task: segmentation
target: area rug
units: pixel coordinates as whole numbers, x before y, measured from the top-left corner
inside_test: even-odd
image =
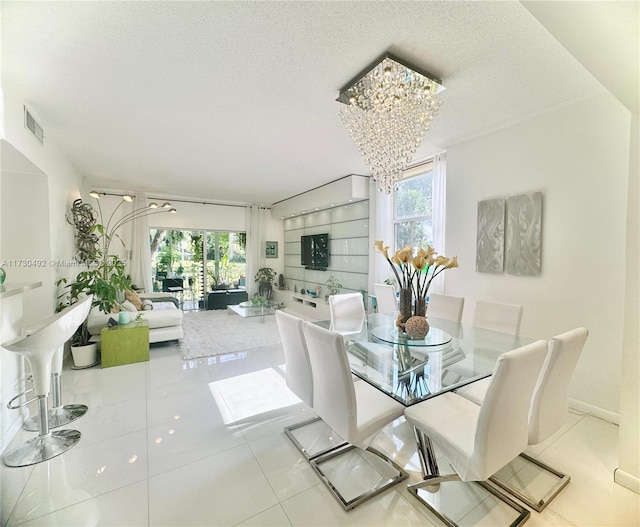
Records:
[[[233,353],[246,350],[277,345],[281,343],[274,315],[266,315],[262,324],[259,317],[250,317],[244,318],[234,313],[229,313],[225,310],[212,310],[208,311],[186,312],[183,321],[184,337],[178,341],[184,359],[191,359],[201,357]]]

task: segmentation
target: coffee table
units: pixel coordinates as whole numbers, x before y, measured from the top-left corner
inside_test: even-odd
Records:
[[[260,322],[263,323],[265,315],[273,315],[275,311],[274,307],[275,303],[271,301],[267,301],[266,303],[257,303],[255,304],[251,301],[244,301],[236,305],[231,305],[227,306],[227,310],[235,313],[243,317],[261,317]]]

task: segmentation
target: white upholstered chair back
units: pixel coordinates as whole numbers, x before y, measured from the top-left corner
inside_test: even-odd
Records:
[[[331,326],[331,330],[335,331],[342,334],[348,334],[359,333],[362,329],[365,319],[365,312],[363,298],[360,293],[345,293],[347,294],[331,295],[328,300],[330,312]]]
[[[534,445],[542,442],[562,427],[568,418],[568,392],[571,378],[589,333],[585,328],[577,328],[552,338],[549,342],[548,352],[541,373],[537,382],[530,410],[529,423],[529,444]]]
[[[379,313],[392,313],[397,311],[396,291],[394,285],[380,284],[376,283],[374,286],[374,291],[376,298]]]
[[[293,393],[309,406],[313,407],[313,381],[310,361],[303,331],[304,321],[300,318],[286,313],[278,309],[275,316],[284,351],[286,371],[286,383]]]
[[[431,316],[460,323],[462,317],[464,305],[464,297],[458,297],[433,293],[429,295],[429,302],[427,310],[427,317]]]
[[[313,397],[313,408],[317,415],[340,436],[348,441],[354,436],[357,412],[357,405],[354,384],[351,377],[350,368],[344,345],[343,337],[339,334],[308,322],[304,322],[304,332],[312,371],[314,388]]]
[[[468,472],[464,480],[484,481],[526,449],[528,442],[528,416],[534,389],[547,352],[547,342],[540,340],[501,355],[494,369],[488,389],[479,413],[474,442],[473,453],[469,461]]]
[[[523,311],[523,307],[519,305],[481,300],[477,300],[475,308],[473,323],[474,326],[499,332],[515,335],[519,335]]]

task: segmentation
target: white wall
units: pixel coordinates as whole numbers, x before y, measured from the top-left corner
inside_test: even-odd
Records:
[[[70,163],[56,142],[55,130],[49,125],[40,108],[29,107],[44,130],[44,144],[40,144],[24,126],[23,117],[23,107],[24,101],[19,93],[3,82],[2,86],[4,139],[8,143],[46,176],[48,188],[48,203],[31,203],[30,207],[21,211],[25,214],[35,209],[48,208],[48,226],[46,222],[41,226],[48,229],[50,236],[50,257],[56,261],[65,261],[73,259],[74,251],[73,227],[66,220],[66,214],[73,200],[79,197],[83,178],[79,171]],[[75,270],[67,267],[57,266],[51,269],[53,283],[61,276],[75,275]],[[57,294],[53,285],[47,290],[40,291],[41,295],[54,307]],[[25,305],[25,317],[29,317],[32,309],[40,309],[36,306]]]
[[[471,321],[476,299],[481,298],[520,304],[525,306],[521,334],[544,339],[577,326],[588,327],[590,335],[569,392],[572,398],[614,414],[618,414],[624,308],[627,187],[629,168],[629,112],[610,95],[603,95],[567,106],[550,113],[448,148],[447,155],[447,177],[446,240],[447,254],[459,256],[460,268],[446,274],[446,293],[466,297],[464,320]],[[478,200],[533,191],[543,191],[542,272],[539,277],[482,274],[475,271],[476,217]]]
[[[81,176],[56,145],[55,134],[47,125],[47,121],[36,108],[30,108],[45,130],[44,145],[40,144],[23,125],[23,101],[20,95],[9,87],[3,78],[2,93],[2,173],[0,191],[2,198],[0,253],[4,257],[49,259],[55,262],[71,260],[74,253],[73,228],[66,222],[65,213],[72,200],[79,195]],[[52,314],[56,303],[57,294],[55,284],[56,279],[74,272],[73,268],[48,264],[45,268],[7,269],[9,282],[14,277],[27,281],[42,281],[44,286],[23,294],[19,306],[14,298],[1,302],[0,309],[21,309],[27,324]],[[21,416],[19,412],[5,410],[5,396],[24,390],[25,361],[2,349],[0,353],[0,373],[2,380],[2,418],[0,449],[5,447],[15,432]],[[0,341],[4,340],[5,316],[4,312]],[[11,327],[11,331],[18,331],[18,327]]]
[[[619,469],[616,473],[616,481],[640,493],[640,418],[640,334],[640,166],[638,150],[640,142],[639,125],[639,117],[636,112],[632,121],[631,138],[632,151],[629,166],[628,207],[627,233],[625,319],[624,334],[624,344],[622,358],[622,375],[620,389],[620,436]]]

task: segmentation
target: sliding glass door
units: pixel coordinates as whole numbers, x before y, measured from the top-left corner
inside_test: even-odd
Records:
[[[150,239],[152,270],[152,275],[154,282],[154,291],[163,292],[170,292],[168,284],[184,288],[184,309],[204,309],[206,302],[207,292],[214,289],[227,289],[244,287],[246,264],[246,233],[198,230],[194,231],[155,229],[150,229]]]

